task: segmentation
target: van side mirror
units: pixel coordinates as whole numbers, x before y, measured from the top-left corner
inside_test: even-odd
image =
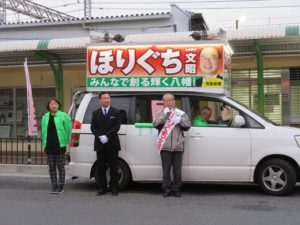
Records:
[[[234,127],[241,127],[245,125],[246,123],[244,117],[240,115],[236,115],[234,119]]]

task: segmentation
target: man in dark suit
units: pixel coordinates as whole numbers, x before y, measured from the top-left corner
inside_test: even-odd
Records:
[[[94,149],[97,153],[97,162],[96,173],[98,177],[97,182],[98,190],[97,195],[101,195],[105,194],[107,190],[106,169],[108,164],[110,171],[110,186],[113,196],[118,195],[118,166],[117,164],[118,152],[121,148],[119,139],[117,134],[120,128],[122,119],[121,114],[119,110],[110,106],[111,100],[110,96],[107,92],[103,92],[99,94],[99,98],[100,108],[93,112],[92,116],[91,125],[91,130],[95,137],[94,144]]]
[[[205,46],[200,52],[200,58],[199,56],[200,62],[200,71],[203,76],[196,80],[195,86],[200,87],[202,87],[204,81],[207,81],[213,78],[217,78],[221,80],[223,80],[223,76],[219,75],[218,72],[219,65],[221,60],[222,56],[221,52],[215,47],[213,46]]]

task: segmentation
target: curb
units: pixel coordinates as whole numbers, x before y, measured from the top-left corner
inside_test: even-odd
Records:
[[[15,164],[0,164],[0,176],[49,176],[48,169],[48,165],[33,165]]]

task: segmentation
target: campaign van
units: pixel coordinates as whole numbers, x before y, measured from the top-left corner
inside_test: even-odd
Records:
[[[162,178],[161,158],[157,150],[158,131],[151,125],[157,111],[162,108],[162,95],[166,93],[172,93],[176,100],[176,108],[186,112],[192,122],[192,126],[184,135],[184,150],[182,166],[182,182],[210,182],[249,183],[258,184],[265,193],[276,195],[285,195],[291,192],[299,179],[300,149],[300,129],[280,126],[265,118],[230,97],[230,58],[232,53],[229,45],[223,40],[193,40],[189,37],[187,41],[176,40],[167,42],[153,39],[147,42],[99,43],[87,46],[87,69],[86,84],[87,92],[76,94],[83,96],[78,108],[72,109],[74,113],[70,153],[70,170],[72,176],[95,178],[96,164],[96,153],[93,149],[94,137],[90,129],[92,112],[99,107],[98,93],[102,91],[109,92],[112,100],[111,105],[122,112],[122,124],[118,133],[121,144],[118,161],[119,165],[119,187],[124,190],[131,181],[148,182],[161,182]],[[202,123],[198,120],[201,116],[204,109],[210,109],[210,115]]]

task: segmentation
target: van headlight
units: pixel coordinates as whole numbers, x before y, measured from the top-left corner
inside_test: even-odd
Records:
[[[300,147],[300,136],[295,136],[296,144],[297,142],[299,149]]]

